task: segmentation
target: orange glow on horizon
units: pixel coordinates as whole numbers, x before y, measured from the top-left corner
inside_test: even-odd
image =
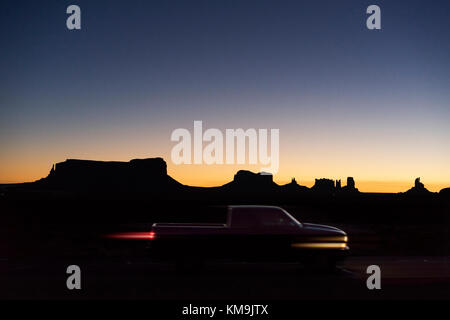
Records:
[[[429,191],[436,192],[450,186],[450,172],[447,159],[450,155],[447,151],[430,156],[421,150],[417,154],[403,151],[397,154],[393,149],[381,154],[381,150],[365,150],[351,152],[353,147],[342,147],[337,149],[321,148],[314,146],[301,146],[289,139],[280,147],[280,167],[273,180],[280,185],[288,183],[295,177],[298,184],[309,187],[313,186],[315,178],[341,179],[342,186],[346,185],[347,176],[354,177],[358,189],[362,192],[385,192],[390,193],[405,192],[413,186],[415,177],[421,177],[422,182]],[[172,163],[170,153],[174,143],[168,143],[161,137],[156,137],[152,140],[129,140],[119,135],[113,141],[100,139],[89,141],[87,136],[78,140],[70,136],[67,141],[55,141],[55,145],[45,145],[43,141],[31,146],[18,144],[0,150],[0,184],[30,182],[38,180],[47,176],[53,164],[70,159],[82,159],[112,161],[127,161],[138,158],[162,157],[167,162],[167,171],[170,176],[184,185],[209,187],[222,185],[231,181],[238,170],[248,170],[259,173],[264,166],[256,165],[176,165]],[[67,153],[69,145],[71,152]]]

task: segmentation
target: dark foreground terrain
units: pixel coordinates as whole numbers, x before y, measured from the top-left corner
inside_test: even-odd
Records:
[[[39,261],[15,262],[4,259],[0,261],[1,283],[0,298],[5,299],[158,299],[173,299],[189,301],[202,300],[242,300],[265,301],[270,300],[327,299],[450,299],[450,257],[400,257],[363,256],[351,257],[340,265],[335,271],[326,273],[307,269],[297,264],[253,263],[209,263],[199,270],[179,272],[171,264],[153,263],[149,258],[125,259],[94,259],[86,260],[73,258],[65,261]],[[366,286],[366,267],[372,264],[378,264],[382,270],[381,290],[368,290]],[[81,290],[68,290],[66,286],[66,267],[72,264],[80,265],[82,273]]]
[[[307,269],[299,264],[225,262],[208,262],[203,267],[181,272],[172,264],[153,261],[146,250],[144,241],[105,239],[101,236],[108,232],[149,231],[153,222],[224,222],[223,205],[229,204],[223,200],[209,203],[207,197],[199,201],[170,201],[143,196],[133,198],[107,197],[103,198],[70,196],[62,194],[38,194],[4,194],[0,199],[0,299],[181,299],[188,301],[199,299],[271,300],[328,299],[450,299],[449,203],[444,199],[433,197],[415,198],[393,195],[360,194],[356,197],[317,197],[296,199],[282,203],[267,200],[256,195],[248,203],[280,205],[302,222],[321,223],[336,226],[348,232],[351,254],[333,273]],[[66,286],[68,265],[80,265],[82,289],[69,291]],[[366,284],[367,276],[366,270],[369,265],[378,265],[381,269],[381,290],[368,290]]]

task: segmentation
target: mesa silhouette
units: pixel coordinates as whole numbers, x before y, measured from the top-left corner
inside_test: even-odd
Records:
[[[205,199],[205,201],[217,199],[238,199],[257,200],[263,198],[267,200],[277,200],[300,199],[310,197],[334,196],[343,197],[358,197],[360,193],[353,177],[348,177],[345,186],[341,186],[341,180],[336,180],[322,178],[315,180],[315,184],[310,188],[298,184],[294,177],[289,184],[281,185],[274,182],[271,174],[241,170],[236,173],[232,181],[221,186],[215,187],[196,187],[184,185],[171,177],[167,174],[167,164],[161,157],[144,159],[134,159],[128,162],[112,161],[100,161],[69,159],[54,165],[47,177],[41,179],[35,182],[12,186],[7,189],[16,191],[67,192],[65,193],[115,195],[119,194],[134,195],[156,195],[168,199]],[[403,195],[414,197],[433,196],[437,194],[427,190],[417,177],[414,186]],[[440,194],[446,197],[450,194],[447,189],[443,189]]]
[[[167,175],[167,166],[165,161],[161,158],[151,158],[147,159],[134,159],[128,162],[110,161],[99,161],[71,159],[55,164],[52,168],[48,176],[33,184],[40,188],[60,190],[85,191],[141,191],[153,191],[174,190],[181,187],[182,185]]]
[[[102,161],[69,159],[54,165],[47,177],[41,179],[33,183],[27,184],[31,188],[54,190],[79,191],[89,191],[150,192],[165,192],[203,190],[215,190],[245,192],[311,192],[327,194],[332,194],[338,192],[359,192],[352,177],[348,177],[346,186],[342,188],[340,179],[336,181],[329,179],[316,179],[315,184],[312,188],[299,185],[294,178],[287,185],[279,185],[273,181],[273,175],[265,172],[256,173],[245,170],[238,171],[234,176],[233,181],[218,187],[195,187],[184,185],[171,177],[167,173],[167,165],[163,158],[134,159],[128,162],[114,161]]]

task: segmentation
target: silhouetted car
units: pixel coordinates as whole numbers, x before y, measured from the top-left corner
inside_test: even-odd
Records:
[[[200,261],[213,258],[229,258],[237,260],[256,261],[302,261],[313,265],[325,267],[333,267],[337,261],[345,256],[349,249],[347,245],[347,236],[345,232],[337,228],[329,226],[299,222],[286,211],[280,207],[268,206],[228,206],[227,223],[223,224],[154,223],[149,236],[151,253],[155,257],[174,260],[178,262],[189,261]]]

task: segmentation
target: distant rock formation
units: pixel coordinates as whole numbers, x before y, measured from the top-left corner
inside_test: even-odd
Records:
[[[342,186],[341,181],[323,178],[315,180],[314,186],[310,188],[298,184],[294,177],[289,184],[279,185],[274,182],[272,174],[264,173],[256,173],[245,170],[238,171],[231,182],[218,187],[192,187],[181,184],[168,175],[166,162],[161,158],[150,158],[146,159],[135,159],[128,162],[112,161],[99,161],[70,159],[53,165],[48,176],[35,182],[0,186],[0,193],[22,191],[42,191],[70,193],[103,193],[108,194],[123,193],[127,195],[136,195],[145,196],[148,192],[159,195],[166,194],[166,198],[177,199],[189,199],[207,197],[219,199],[228,199],[247,200],[251,192],[256,200],[260,199],[260,194],[266,199],[281,199],[288,201],[314,195],[344,197],[360,194],[353,177],[347,177],[347,186]],[[426,189],[420,178],[416,178],[413,187],[404,193],[409,195],[420,196],[434,193]],[[450,188],[446,188],[439,191],[439,196],[450,199]]]
[[[298,184],[295,178],[292,178],[290,183],[286,184],[281,186],[282,190],[291,194],[298,192],[306,192],[310,190],[308,187],[304,186]]]
[[[234,177],[233,181],[237,183],[248,184],[248,183],[252,184],[256,183],[271,184],[273,183],[273,177],[271,174],[263,173],[264,172],[258,173],[254,173],[250,171],[244,170],[239,170],[234,176]]]
[[[262,172],[260,173],[255,173],[250,171],[244,170],[239,170],[234,176],[234,178],[232,182],[228,184],[232,189],[240,191],[248,191],[252,192],[257,190],[260,191],[270,191],[274,189],[274,188],[278,186],[273,180],[273,176],[274,175]]]
[[[355,182],[353,177],[347,177],[347,182],[346,186],[342,188],[343,191],[348,192],[359,192],[359,191],[355,186]]]
[[[37,181],[37,184],[46,187],[52,188],[76,190],[80,189],[118,190],[116,191],[127,190],[144,190],[164,188],[168,185],[181,185],[167,175],[167,166],[165,161],[161,158],[150,158],[148,159],[135,159],[128,162],[110,161],[100,161],[69,159],[53,166],[49,174],[46,178]]]
[[[414,187],[413,187],[407,191],[406,190],[406,194],[411,195],[424,195],[431,194],[431,192],[425,188],[423,183],[421,183],[420,178],[421,177],[419,177],[415,179]]]
[[[326,194],[330,194],[353,193],[358,193],[359,191],[355,186],[355,182],[353,177],[348,177],[346,186],[342,187],[341,180],[335,180],[323,178],[319,179],[315,179],[315,185],[310,189],[317,193]]]
[[[424,186],[424,184],[420,182],[420,177],[419,177],[415,179],[415,185],[414,187],[419,190],[424,189],[425,189]]]
[[[311,189],[316,192],[321,193],[327,194],[331,194],[335,192],[335,185],[334,180],[323,178],[319,179],[315,179],[315,183]]]
[[[355,189],[355,182],[353,177],[347,177],[347,187],[350,189]]]

